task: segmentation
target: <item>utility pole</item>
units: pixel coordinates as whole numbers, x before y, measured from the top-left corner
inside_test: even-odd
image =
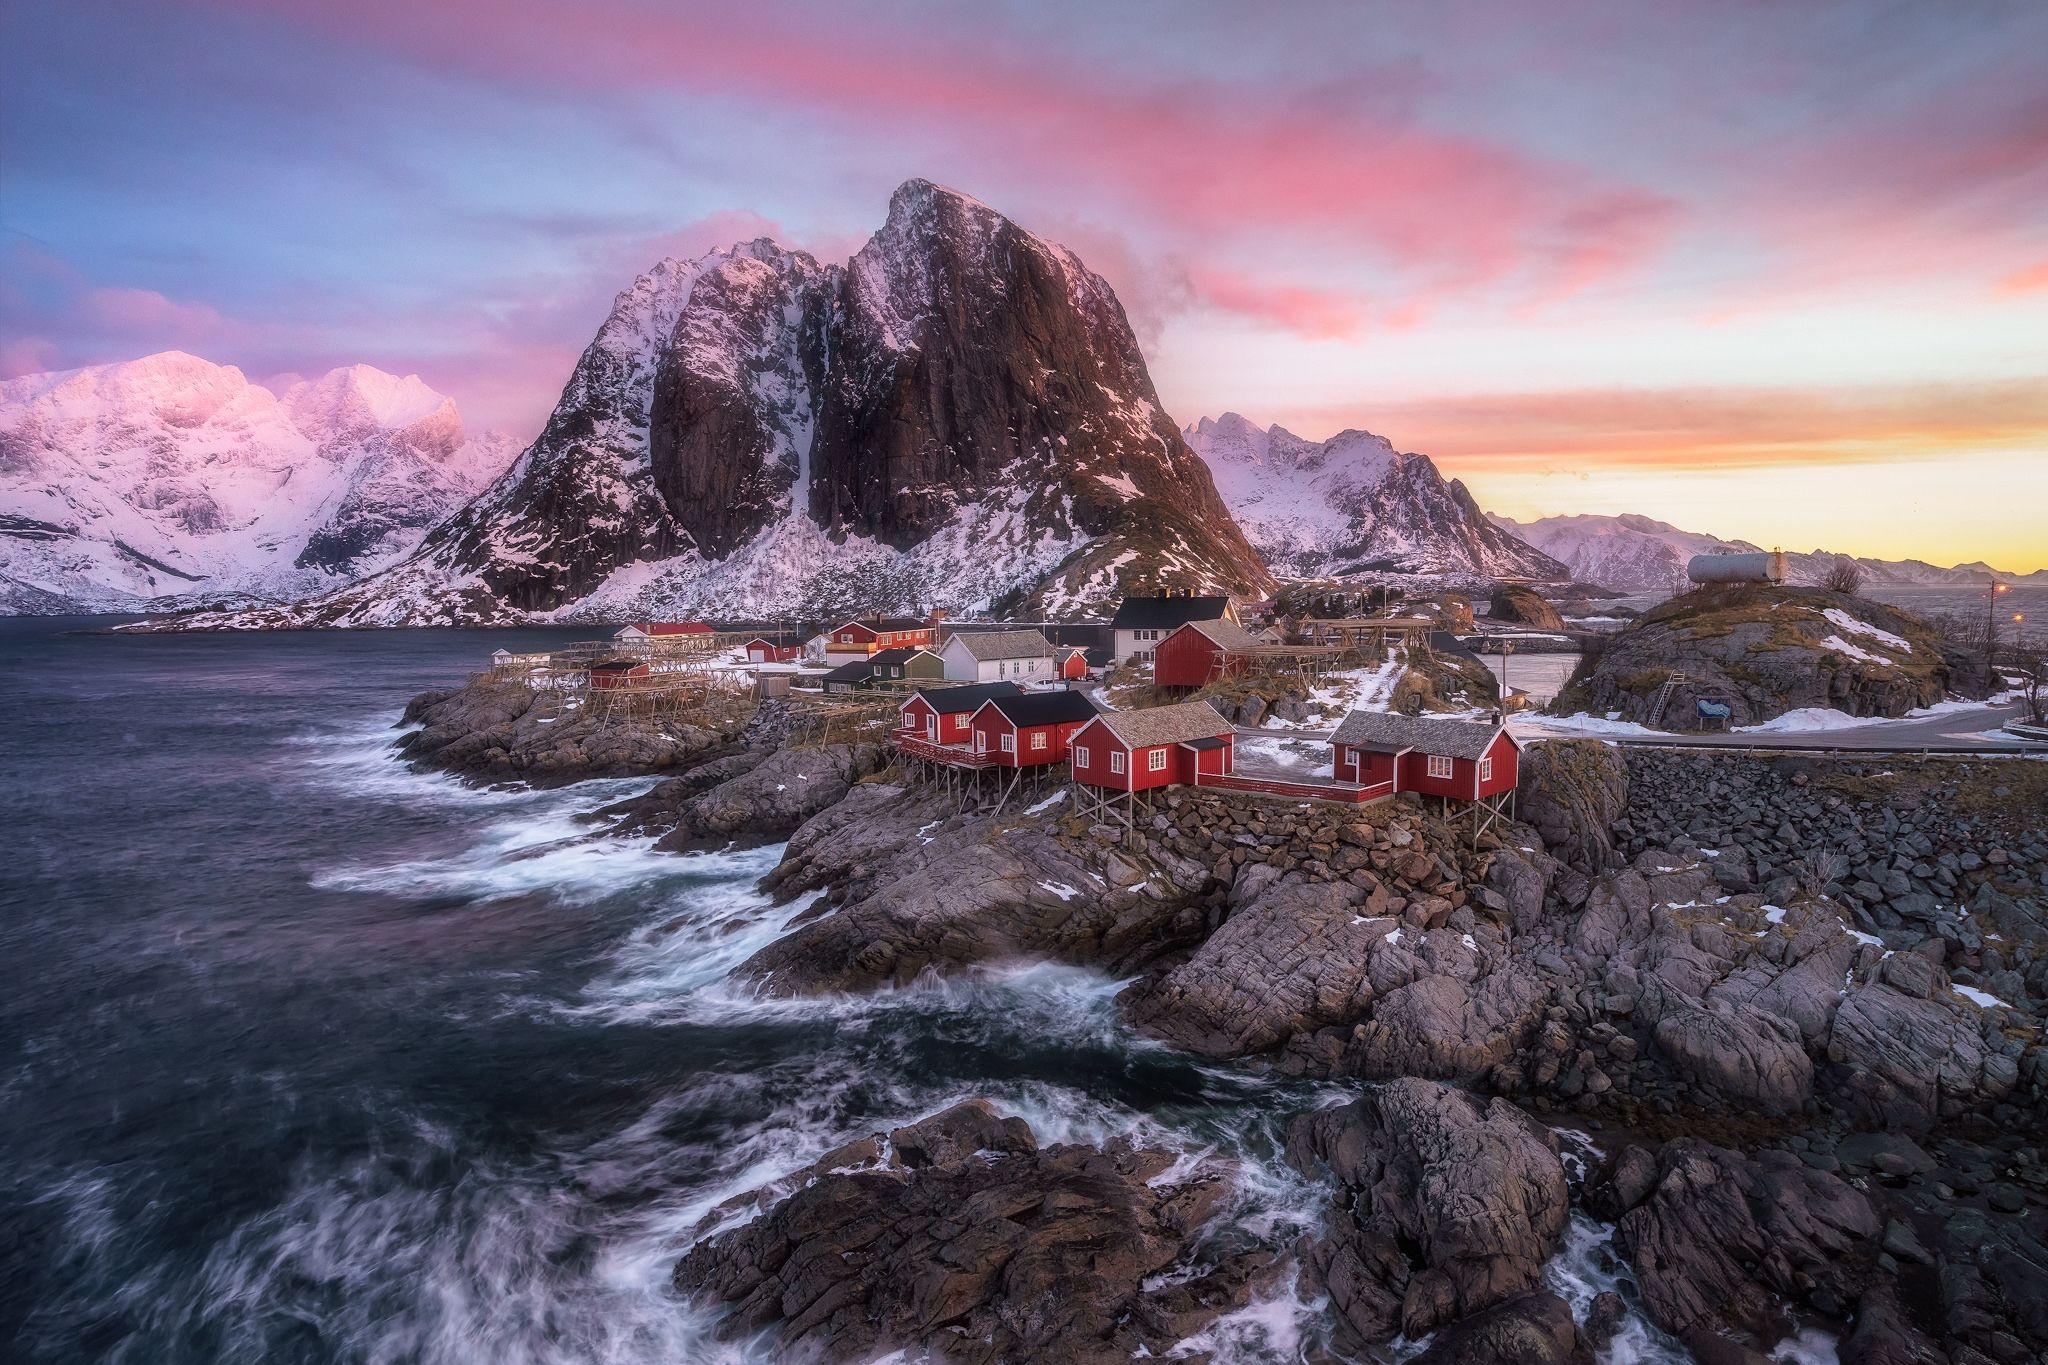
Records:
[[[1995,575],[1990,578],[1989,591],[1987,595],[1987,625],[1985,643],[1987,668],[1991,667],[1994,661],[1997,640],[1996,615],[1998,594],[2009,591],[2009,586],[1996,579]]]

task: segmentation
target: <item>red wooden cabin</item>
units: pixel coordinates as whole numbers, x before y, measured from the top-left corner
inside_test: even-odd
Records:
[[[998,766],[1021,768],[1046,765],[1067,760],[1071,735],[1099,713],[1095,705],[1080,692],[1056,691],[989,698],[974,712],[970,724],[974,752],[989,755]]]
[[[1205,702],[1195,701],[1139,710],[1104,712],[1074,730],[1070,740],[1072,772],[1076,781],[1099,788],[1132,792],[1196,783],[1198,775],[1224,775],[1233,771],[1232,726]]]
[[[827,654],[870,654],[893,648],[928,648],[933,645],[936,632],[932,622],[915,618],[877,616],[869,619],[848,621],[830,631],[825,638]]]
[[[800,646],[779,644],[762,637],[756,637],[745,644],[745,651],[748,661],[754,663],[783,663],[795,661],[801,654]]]
[[[1191,621],[1172,630],[1157,644],[1153,656],[1154,684],[1162,686],[1197,688],[1244,671],[1251,661],[1245,650],[1271,642],[1226,619]]]
[[[1072,646],[1059,646],[1056,651],[1055,678],[1069,681],[1086,679],[1090,673],[1085,649]]]
[[[972,741],[971,721],[973,714],[982,704],[994,697],[1012,697],[1024,695],[1014,682],[1000,681],[992,683],[920,689],[899,707],[898,733],[912,735],[931,743],[967,746]]]
[[[1334,778],[1367,785],[1391,782],[1395,792],[1410,792],[1468,801],[1492,798],[1516,788],[1520,745],[1500,724],[1353,710],[1332,736]]]
[[[589,688],[596,690],[613,690],[627,686],[634,680],[647,678],[652,675],[649,665],[644,662],[629,660],[609,660],[592,664],[588,670]]]

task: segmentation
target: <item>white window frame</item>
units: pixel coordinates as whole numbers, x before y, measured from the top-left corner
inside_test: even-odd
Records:
[[[1089,751],[1084,745],[1071,749],[1071,757],[1075,766],[1087,766],[1089,762]]]
[[[973,734],[975,752],[979,754],[987,751],[986,745],[987,733],[976,729]]]
[[[1167,750],[1163,748],[1157,748],[1147,751],[1147,772],[1157,772],[1166,770],[1168,759]]]
[[[1048,736],[1042,731],[1037,731],[1032,734],[1030,748],[1035,751],[1048,749]]]
[[[1113,774],[1122,775],[1126,770],[1126,754],[1121,750],[1113,749],[1110,756],[1110,770]]]
[[[1016,748],[1014,733],[1005,733],[1000,738],[1001,750],[1005,753],[1014,753]]]
[[[1482,784],[1491,780],[1493,773],[1493,760],[1491,756],[1481,758],[1479,765],[1479,779]]]
[[[1454,776],[1454,762],[1450,756],[1432,754],[1427,756],[1426,773],[1430,779],[1445,779]]]

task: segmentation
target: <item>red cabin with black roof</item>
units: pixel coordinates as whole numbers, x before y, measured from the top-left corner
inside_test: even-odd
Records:
[[[912,734],[931,743],[967,746],[971,743],[971,722],[973,714],[984,702],[994,697],[1024,695],[1014,682],[1000,681],[991,683],[920,689],[899,707],[898,732]]]
[[[1098,714],[1098,709],[1082,692],[1054,691],[989,698],[974,712],[970,724],[973,750],[989,757],[999,766],[1018,768],[1042,766],[1067,760],[1072,734]]]

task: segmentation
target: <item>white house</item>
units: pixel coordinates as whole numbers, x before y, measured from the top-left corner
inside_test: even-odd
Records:
[[[980,683],[1007,680],[1023,683],[1053,681],[1057,675],[1055,648],[1039,630],[1007,630],[983,632],[954,633],[939,650],[948,680]]]

